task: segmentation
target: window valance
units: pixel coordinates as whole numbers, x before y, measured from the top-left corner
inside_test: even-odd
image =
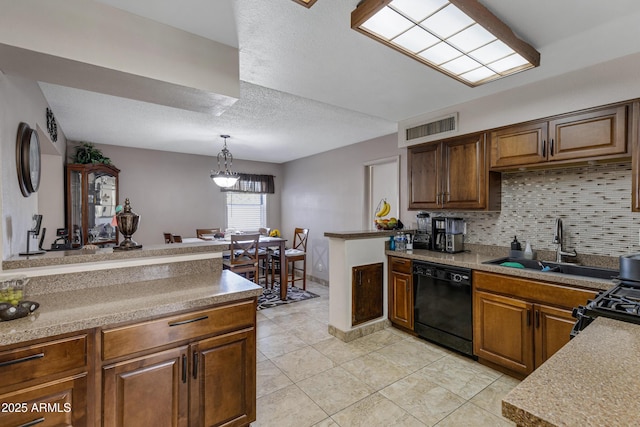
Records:
[[[272,175],[249,174],[239,173],[240,177],[236,184],[230,187],[225,188],[221,188],[221,191],[226,192],[262,193],[272,194],[275,193],[274,176]]]

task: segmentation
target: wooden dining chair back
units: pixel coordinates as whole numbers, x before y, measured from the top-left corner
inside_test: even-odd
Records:
[[[294,235],[293,246],[285,251],[284,256],[277,252],[272,255],[272,267],[271,276],[275,278],[275,266],[278,265],[282,268],[285,268],[285,277],[287,281],[286,286],[290,283],[293,287],[296,281],[302,281],[302,289],[306,289],[306,254],[309,229],[303,228],[295,228]],[[295,262],[302,262],[302,267],[297,267]],[[300,277],[296,277],[296,273],[300,273]]]
[[[173,241],[175,243],[182,243],[182,237],[179,235],[172,235]]]
[[[215,237],[213,237],[216,233],[220,233],[220,228],[211,228],[209,229],[196,229],[196,237],[200,239],[209,240],[211,240]]]
[[[258,252],[259,234],[245,234],[243,235],[231,235],[230,240],[230,253],[228,259],[223,259],[223,267],[251,279],[257,284],[259,280],[258,271]]]
[[[170,233],[163,233],[165,242],[166,244],[173,243],[174,243],[173,235]]]

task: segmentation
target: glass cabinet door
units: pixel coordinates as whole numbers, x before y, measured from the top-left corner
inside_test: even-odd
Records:
[[[88,189],[88,243],[99,244],[116,240],[116,227],[112,224],[115,213],[116,203],[116,178],[108,173],[100,171],[96,172],[91,172],[87,175]]]
[[[68,220],[69,228],[69,237],[72,245],[82,246],[83,242],[81,233],[83,221],[82,209],[83,191],[83,175],[82,171],[72,170],[69,173],[69,196],[71,200],[70,204],[71,208],[69,214],[70,219]]]

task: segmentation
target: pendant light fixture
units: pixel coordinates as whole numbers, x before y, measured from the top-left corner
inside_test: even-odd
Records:
[[[230,170],[232,165],[233,157],[227,148],[226,140],[231,136],[228,135],[220,135],[220,137],[224,139],[224,148],[217,154],[218,172],[211,171],[210,177],[215,183],[217,185],[221,187],[226,188],[233,186],[239,180],[239,174]],[[224,163],[224,170],[221,169],[221,159]]]

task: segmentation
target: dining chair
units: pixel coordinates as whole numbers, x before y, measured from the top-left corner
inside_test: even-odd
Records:
[[[258,254],[258,250],[259,234],[244,234],[240,235],[230,235],[230,247],[229,258],[223,258],[223,268],[231,270],[233,272],[243,275],[247,278],[252,277],[255,283],[259,283]]]
[[[200,239],[209,240],[211,240],[215,237],[213,237],[216,233],[220,233],[220,228],[210,228],[208,229],[196,229],[196,237]]]
[[[265,288],[269,285],[269,280],[268,276],[270,269],[270,261],[271,263],[270,255],[273,249],[266,247],[261,247],[258,249],[259,275],[259,280],[264,278]],[[265,237],[269,236],[270,229],[262,227],[258,231],[260,236]]]
[[[170,233],[163,233],[165,242],[166,244],[173,243],[174,243],[173,235]]]
[[[172,235],[173,241],[175,243],[182,243],[182,237],[179,235]]]
[[[290,283],[293,287],[296,281],[302,280],[302,289],[306,289],[306,257],[307,243],[309,230],[305,228],[295,228],[294,235],[293,246],[285,250],[284,255],[280,254],[278,250],[274,251],[271,255],[271,276],[273,281],[275,270],[275,266],[279,264],[279,268],[285,268],[285,277],[287,281],[286,286]],[[303,262],[302,268],[296,266],[296,262]],[[296,277],[296,272],[300,272],[302,277]]]

